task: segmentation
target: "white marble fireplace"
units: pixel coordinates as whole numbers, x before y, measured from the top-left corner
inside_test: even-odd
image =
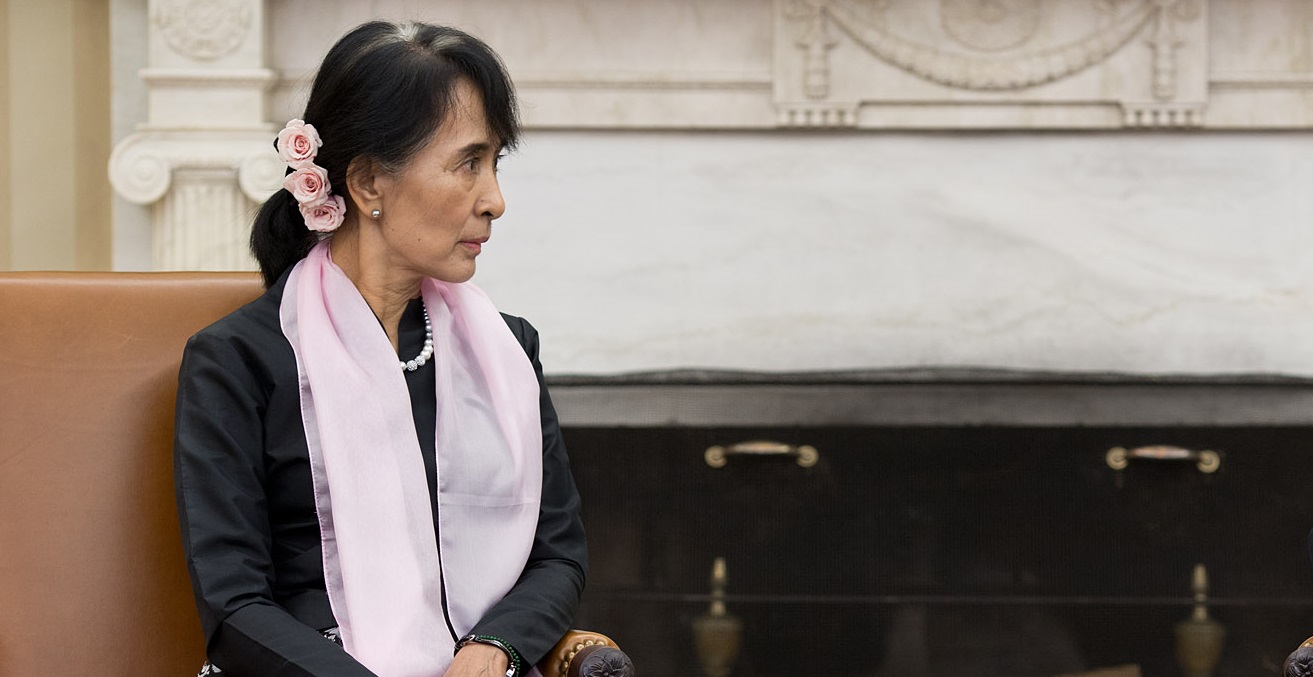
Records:
[[[543,360],[552,374],[605,375],[690,368],[780,372],[962,367],[1146,374],[1313,374],[1313,3],[1276,0],[673,0],[429,0],[115,0],[116,154],[109,171],[118,191],[115,260],[119,269],[249,268],[243,233],[255,203],[279,182],[270,142],[277,126],[298,114],[318,58],[345,29],[375,16],[449,22],[483,37],[504,56],[524,102],[525,144],[502,173],[508,204],[476,278],[507,311],[527,316],[543,331]]]

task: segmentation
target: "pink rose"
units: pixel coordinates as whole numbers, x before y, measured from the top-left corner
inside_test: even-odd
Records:
[[[311,230],[319,232],[331,232],[335,230],[343,223],[345,210],[345,202],[341,196],[330,196],[324,203],[314,206],[301,205],[300,210],[307,227]]]
[[[307,124],[302,120],[293,118],[277,136],[277,144],[280,158],[294,169],[301,169],[311,164],[322,144],[320,137],[313,125]]]
[[[283,187],[291,193],[303,208],[319,206],[329,199],[330,187],[326,170],[313,163],[308,166],[298,169],[284,179]]]

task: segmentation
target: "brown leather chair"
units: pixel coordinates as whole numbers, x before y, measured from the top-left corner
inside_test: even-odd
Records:
[[[183,560],[173,494],[172,461],[173,408],[182,349],[188,336],[261,293],[258,276],[238,273],[0,273],[0,508],[0,677],[99,675],[193,675],[204,658],[201,633]],[[632,664],[601,634],[571,632],[538,667],[549,677],[569,674],[632,675]]]
[[[1282,673],[1284,677],[1313,677],[1313,636],[1306,640],[1293,652],[1284,661]]]

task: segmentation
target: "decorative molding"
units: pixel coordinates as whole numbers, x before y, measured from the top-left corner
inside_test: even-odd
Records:
[[[139,73],[139,77],[150,87],[203,87],[267,89],[278,82],[278,73],[269,69],[205,69],[183,68],[144,68]]]
[[[814,126],[869,129],[1105,129],[1179,123],[1206,128],[1306,128],[1313,125],[1307,94],[1313,83],[1301,55],[1303,10],[1286,2],[1263,8],[1245,0],[773,0],[704,0],[696,12],[706,22],[642,0],[613,0],[602,11],[581,5],[554,14],[550,25],[499,26],[486,37],[504,53],[524,103],[524,124],[531,129],[764,129]],[[148,0],[152,67],[144,72],[151,88],[151,128],[166,129],[177,119],[204,119],[203,126],[237,128],[263,118],[247,111],[274,111],[277,120],[296,114],[309,83],[313,62],[300,47],[270,52],[263,31],[285,36],[298,19],[295,7],[266,0]],[[597,21],[622,22],[630,19],[677,30],[662,40],[643,39],[607,60],[585,47]],[[325,30],[343,30],[363,12],[343,0],[322,0]],[[229,107],[205,106],[223,87],[246,88],[249,94]],[[476,5],[478,16],[494,16],[512,0],[493,0]],[[418,15],[436,19],[441,13],[431,1],[413,5]],[[203,12],[212,12],[206,39],[194,40]],[[269,84],[267,66],[277,73],[267,96],[254,90]],[[216,60],[201,60],[224,49],[236,50]],[[231,44],[244,25],[247,34],[235,48]],[[1245,97],[1261,93],[1261,105]],[[549,39],[551,50],[535,49]]]
[[[1200,128],[1204,122],[1204,106],[1196,104],[1124,104],[1123,109],[1123,123],[1126,128]]]
[[[635,71],[530,71],[520,70],[513,74],[515,87],[519,90],[546,89],[573,90],[614,90],[691,91],[771,91],[773,84],[773,74],[767,70],[753,72],[715,71],[671,71],[657,72]],[[314,71],[296,70],[284,70],[276,73],[277,86],[286,89],[301,87],[310,82]]]
[[[1250,426],[1307,426],[1313,423],[1313,385],[1305,381],[1255,378],[1251,381],[1202,376],[1193,381],[1131,375],[1123,380],[1098,381],[1073,374],[1034,375],[1031,381],[978,378],[934,380],[863,380],[864,372],[853,372],[853,379],[826,382],[824,375],[790,381],[721,383],[711,379],[698,383],[612,383],[603,378],[592,380],[546,377],[563,426],[637,427],[678,426],[703,427],[805,426],[1095,426],[1099,425]]]
[[[573,72],[566,71],[554,72],[533,71],[516,73],[515,82],[518,89],[547,88],[578,89],[691,90],[712,90],[723,91],[746,90],[771,90],[773,81],[770,71],[752,73],[732,72],[613,72],[607,71]]]
[[[1313,72],[1234,71],[1223,71],[1210,74],[1209,83],[1212,88],[1297,90],[1313,88]]]
[[[941,0],[937,3],[908,0],[777,0],[774,101],[778,126],[917,128],[943,128],[945,120],[961,120],[959,128],[1203,127],[1208,93],[1209,41],[1204,0],[1126,0],[1078,4],[1060,0]]]
[[[1196,19],[1199,13],[1197,0],[1153,0],[1155,11],[1153,35],[1148,42],[1154,54],[1153,81],[1153,96],[1160,101],[1169,101],[1176,97],[1177,52],[1185,42],[1179,38],[1176,28],[1177,20],[1188,21]]]
[[[826,128],[852,128],[857,125],[858,105],[854,103],[823,103],[819,104],[786,104],[778,107],[778,126],[783,127]]]
[[[916,43],[877,25],[863,20],[841,0],[818,0],[825,3],[821,11],[855,41],[880,59],[909,73],[944,86],[960,89],[993,91],[1029,88],[1067,77],[1104,61],[1132,40],[1155,14],[1148,0],[1139,10],[1126,14],[1110,27],[1094,32],[1075,42],[1055,47],[1004,56],[975,55],[950,51]]]
[[[199,61],[212,61],[232,53],[242,44],[250,31],[252,20],[251,10],[247,2],[240,0],[161,0],[156,6],[152,16],[153,23],[170,48],[180,54]]]
[[[1304,97],[1313,83],[1302,55],[1304,11],[1296,2],[1259,6],[1245,0],[773,0],[703,0],[693,16],[639,0],[613,0],[602,10],[583,5],[552,13],[551,26],[502,24],[486,37],[503,52],[524,101],[524,124],[531,129],[764,129],[820,126],[865,129],[1114,129],[1162,124],[1209,128],[1306,128],[1313,125],[1313,109]],[[295,113],[310,80],[305,53],[292,49],[272,54],[279,79],[270,102],[278,117]],[[663,27],[663,39],[637,38],[607,59],[586,48],[588,34],[603,22],[621,23],[633,20]],[[282,35],[298,18],[290,6],[267,2],[274,32]],[[511,0],[487,0],[476,13],[489,18],[512,4]],[[435,19],[440,13],[431,2],[419,2],[415,11]],[[322,0],[325,7],[346,8],[346,0]],[[1244,97],[1261,89],[1262,104]]]
[[[794,18],[805,22],[804,34],[796,43],[805,53],[803,90],[809,99],[823,99],[829,95],[830,81],[829,53],[839,42],[828,33],[824,0],[807,0],[795,4],[790,13]]]

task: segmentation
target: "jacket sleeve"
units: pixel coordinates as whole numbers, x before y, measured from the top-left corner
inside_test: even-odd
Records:
[[[300,677],[320,676],[365,677],[373,674],[316,630],[301,623],[273,601],[272,544],[264,485],[263,453],[265,397],[249,362],[230,339],[203,333],[189,340],[180,369],[174,440],[175,489],[185,555],[210,658],[225,674]]]
[[[472,633],[497,637],[507,642],[518,651],[529,666],[537,663],[570,628],[584,587],[587,569],[587,542],[580,514],[580,498],[569,468],[569,461],[556,414],[546,387],[540,362],[537,330],[521,318],[507,317],[508,324],[523,346],[531,361],[539,382],[543,445],[543,487],[540,512],[535,538],[525,570],[507,595],[490,609],[475,627]]]

